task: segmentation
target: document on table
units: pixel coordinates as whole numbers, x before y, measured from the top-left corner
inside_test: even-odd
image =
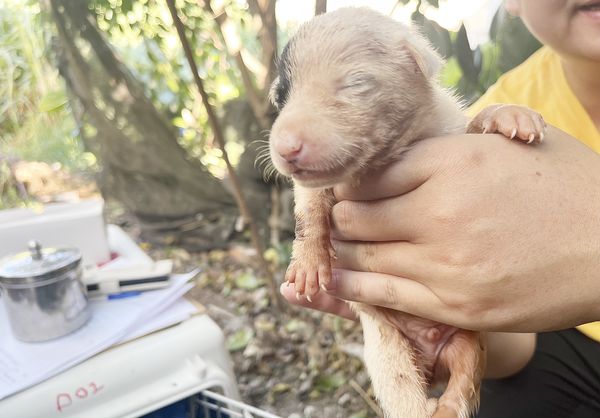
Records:
[[[116,344],[133,339],[189,318],[198,309],[192,304],[181,297],[194,285],[187,282],[196,275],[197,270],[186,274],[172,275],[169,288],[144,292],[134,297],[112,300],[98,299],[90,301],[92,312],[90,320],[81,328],[66,336],[43,343],[26,343],[18,341],[13,337],[4,307],[0,305],[0,399],[32,386],[65,370]]]

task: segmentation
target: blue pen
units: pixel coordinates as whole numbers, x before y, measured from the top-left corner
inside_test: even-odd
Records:
[[[109,294],[107,297],[108,300],[115,300],[133,297],[137,296],[141,294],[141,291],[125,291],[127,292],[123,292],[115,294]]]

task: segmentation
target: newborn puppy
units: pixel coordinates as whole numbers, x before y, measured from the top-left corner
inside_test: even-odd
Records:
[[[368,173],[399,159],[416,141],[429,137],[470,132],[498,132],[527,141],[541,141],[544,124],[538,113],[516,106],[497,106],[488,108],[469,124],[456,100],[436,83],[435,76],[442,62],[420,36],[392,19],[366,8],[345,8],[317,17],[301,27],[284,49],[279,62],[279,75],[271,88],[271,99],[280,112],[272,128],[270,139],[270,155],[276,170],[294,179],[296,234],[291,262],[285,278],[295,285],[298,297],[306,296],[308,300],[331,281],[331,257],[336,257],[330,245],[329,215],[334,201],[331,186],[347,182],[355,184]],[[390,310],[358,303],[350,303],[363,325],[365,345],[364,358],[377,397],[387,416],[393,418],[468,417],[477,409],[480,383],[485,365],[485,354],[481,335],[405,314],[389,314]],[[439,381],[448,382],[443,395],[438,399],[428,396],[429,389]]]

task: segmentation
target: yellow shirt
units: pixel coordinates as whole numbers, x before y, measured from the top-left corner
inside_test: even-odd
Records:
[[[468,113],[473,116],[486,106],[495,103],[506,103],[519,104],[532,108],[541,113],[546,122],[568,133],[587,145],[600,154],[600,133],[591,118],[573,92],[568,84],[558,55],[547,47],[543,47],[522,64],[500,77],[496,83],[474,104],[469,108]],[[576,327],[583,333],[600,342],[600,321]]]

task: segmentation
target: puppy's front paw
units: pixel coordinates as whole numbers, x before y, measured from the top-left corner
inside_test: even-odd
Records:
[[[528,143],[542,143],[546,128],[546,124],[542,116],[537,112],[524,106],[514,105],[500,105],[487,108],[474,118],[482,133],[500,133],[511,139],[515,138]]]
[[[316,241],[295,241],[294,246],[292,260],[286,272],[285,279],[289,284],[292,283],[295,285],[297,299],[304,295],[311,302],[314,295],[318,293],[320,287],[325,287],[331,282],[331,257],[334,256],[330,245],[324,245]]]

